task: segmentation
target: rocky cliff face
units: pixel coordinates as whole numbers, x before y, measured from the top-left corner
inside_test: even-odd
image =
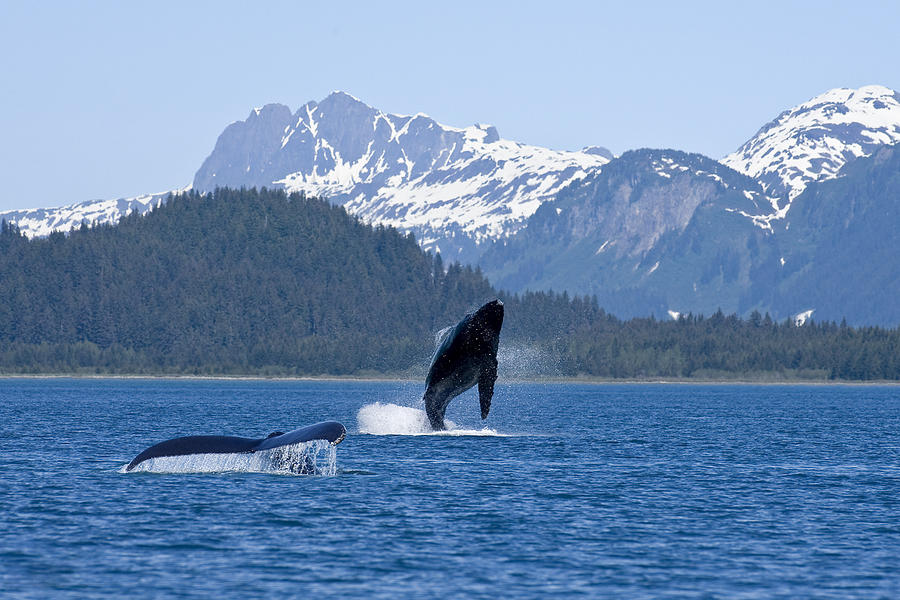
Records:
[[[572,292],[596,295],[609,310],[625,316],[720,308],[737,310],[741,293],[749,284],[749,272],[758,256],[747,247],[758,249],[771,230],[757,226],[747,216],[770,211],[769,200],[758,183],[704,156],[669,150],[642,150],[629,152],[611,162],[603,171],[562,191],[557,201],[541,207],[517,236],[497,243],[482,259],[482,266],[498,287],[514,289],[566,289]]]

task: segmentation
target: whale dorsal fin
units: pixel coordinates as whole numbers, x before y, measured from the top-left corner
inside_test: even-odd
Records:
[[[276,431],[271,433],[265,438],[267,439],[278,436],[283,435],[284,435],[284,432],[280,431]]]

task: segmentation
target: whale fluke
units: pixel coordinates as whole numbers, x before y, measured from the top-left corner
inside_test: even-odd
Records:
[[[340,443],[346,435],[346,430],[341,423],[330,421],[319,423],[284,433],[276,431],[261,439],[226,436],[210,436],[206,435],[181,437],[161,442],[148,448],[135,457],[125,470],[130,471],[139,464],[151,458],[203,454],[248,453],[317,440],[323,440],[335,445]]]

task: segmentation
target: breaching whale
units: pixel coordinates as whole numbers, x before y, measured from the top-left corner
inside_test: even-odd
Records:
[[[492,300],[473,313],[469,313],[454,327],[445,329],[440,338],[427,375],[424,399],[427,416],[433,430],[444,430],[444,415],[449,402],[455,397],[478,384],[482,420],[488,416],[498,367],[497,354],[504,313],[503,303],[499,300]]]
[[[135,457],[125,470],[130,471],[139,464],[151,458],[199,454],[250,453],[305,442],[324,440],[336,446],[345,438],[346,430],[341,423],[329,421],[315,424],[288,432],[274,432],[265,438],[257,439],[227,436],[210,436],[206,435],[181,437],[158,443],[148,448]]]

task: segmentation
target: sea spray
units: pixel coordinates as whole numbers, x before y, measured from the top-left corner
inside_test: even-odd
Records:
[[[561,375],[560,360],[558,355],[546,349],[536,346],[521,344],[506,344],[501,342],[498,354],[498,382],[508,379],[515,380],[538,380],[550,377],[557,377]]]

